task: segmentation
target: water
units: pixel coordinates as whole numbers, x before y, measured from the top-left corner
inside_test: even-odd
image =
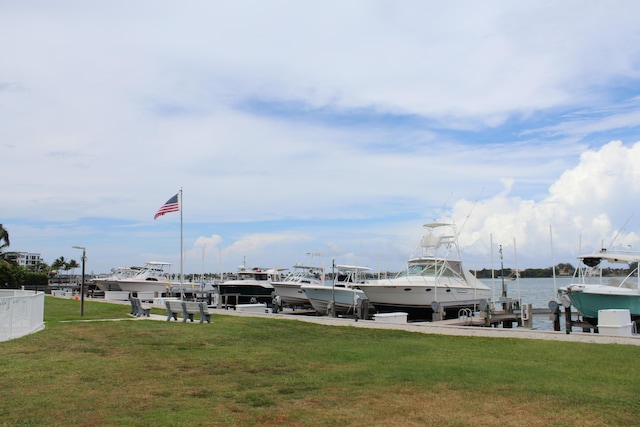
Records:
[[[532,309],[548,309],[548,305],[550,301],[558,301],[557,296],[557,289],[571,284],[574,279],[570,277],[563,276],[554,278],[522,278],[515,280],[505,280],[504,283],[508,298],[521,300],[523,304],[532,304]],[[537,314],[532,317],[533,329],[544,330],[553,330],[553,321],[550,314]],[[494,279],[483,279],[481,281],[493,289],[493,299],[499,298],[502,292],[502,279],[498,278]],[[565,328],[563,323],[560,328]]]

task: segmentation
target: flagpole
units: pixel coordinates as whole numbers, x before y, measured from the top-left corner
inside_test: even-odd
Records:
[[[183,283],[183,192],[182,187],[179,192],[180,196],[180,285],[182,291]]]

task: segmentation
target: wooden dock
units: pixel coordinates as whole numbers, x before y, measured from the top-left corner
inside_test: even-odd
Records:
[[[515,326],[522,326],[523,322],[520,314],[512,312],[490,312],[488,317],[485,312],[481,312],[477,315],[467,315],[463,314],[455,318],[440,320],[430,322],[435,326],[439,325],[448,326],[463,326],[486,327],[495,327],[512,328]]]

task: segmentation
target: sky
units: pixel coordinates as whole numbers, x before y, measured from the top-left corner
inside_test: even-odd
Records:
[[[81,260],[81,252],[71,246],[87,247],[87,272],[106,273],[115,267],[138,266],[148,261],[172,262],[172,272],[180,272],[181,239],[184,273],[235,271],[238,266],[289,268],[296,263],[359,264],[378,270],[398,271],[415,250],[429,221],[453,221],[457,226],[463,261],[471,270],[498,266],[498,248],[502,246],[505,266],[541,269],[564,261],[575,265],[577,254],[602,248],[640,250],[640,25],[639,1],[419,1],[403,0],[297,1],[135,0],[93,1],[0,0],[0,222],[9,232],[12,251],[39,253],[49,265],[58,257]],[[155,211],[181,190],[183,210],[154,219]]]

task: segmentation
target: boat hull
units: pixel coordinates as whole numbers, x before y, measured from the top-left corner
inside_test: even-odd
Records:
[[[122,291],[122,290],[117,281],[118,280],[105,280],[97,279],[93,281],[95,282],[97,288],[103,291]]]
[[[434,311],[432,306],[424,306],[418,305],[414,306],[398,305],[387,303],[375,303],[377,304],[372,304],[377,312],[382,313],[393,313],[400,312],[407,313],[407,319],[413,321],[432,321],[433,317]],[[480,304],[480,300],[473,302],[460,302],[452,306],[448,306],[444,308],[445,318],[452,318],[457,317],[461,309],[468,308],[475,311]]]
[[[272,283],[273,288],[280,298],[283,304],[290,307],[302,307],[311,305],[309,299],[305,293],[301,288],[301,283]]]
[[[325,315],[329,314],[329,306],[331,302],[335,300],[334,306],[336,314],[354,314],[359,300],[366,299],[365,293],[358,289],[340,287],[332,288],[331,286],[321,287],[305,287],[303,289],[315,311],[321,315]]]
[[[265,303],[271,307],[273,298],[274,288],[269,284],[228,283],[218,284],[219,293],[222,300],[228,304],[247,304],[256,302],[259,303]],[[239,282],[247,282],[246,280]]]
[[[391,280],[386,283],[378,284],[367,283],[360,286],[378,312],[408,312],[408,318],[414,320],[432,320],[434,305],[438,304],[444,306],[447,314],[454,313],[463,308],[472,308],[482,300],[488,300],[491,296],[491,290],[487,288],[458,287],[453,284],[449,286],[437,285],[433,283],[429,284],[404,283],[389,284]]]
[[[632,318],[640,318],[640,292],[636,289],[613,288],[605,286],[590,286],[569,286],[566,294],[571,301],[571,304],[590,322],[597,322],[598,314],[599,310],[617,309],[622,310],[629,310]]]
[[[117,282],[120,290],[129,292],[133,294],[142,293],[153,293],[155,297],[161,297],[165,293],[169,292],[170,288],[169,282],[149,281],[142,281],[128,280],[124,279]]]

